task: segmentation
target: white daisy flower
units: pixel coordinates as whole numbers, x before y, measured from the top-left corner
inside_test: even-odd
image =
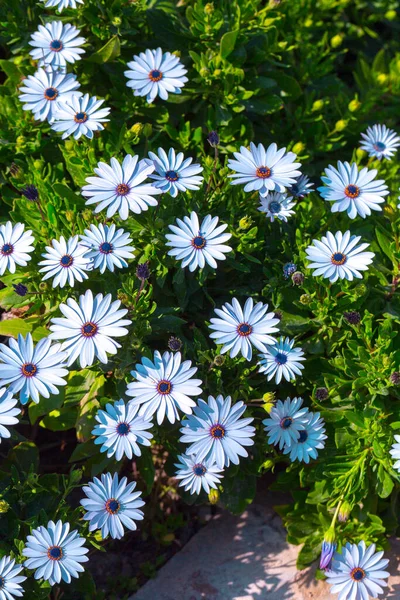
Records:
[[[293,442],[297,442],[300,430],[303,429],[303,423],[307,420],[308,410],[307,406],[302,408],[303,399],[301,397],[290,399],[289,397],[284,401],[278,400],[276,404],[271,410],[268,418],[262,421],[265,426],[265,430],[268,436],[268,443],[278,445],[280,450],[284,447],[290,447]]]
[[[92,431],[93,435],[97,436],[94,443],[101,446],[100,451],[107,452],[107,457],[111,457],[115,454],[116,460],[120,461],[125,454],[130,460],[134,456],[141,456],[141,452],[139,444],[150,447],[153,434],[147,431],[153,427],[153,423],[146,418],[138,414],[139,407],[129,403],[125,405],[124,401],[121,399],[112,404],[107,404],[105,410],[99,410],[95,418],[99,422]]]
[[[66,241],[62,235],[59,241],[52,239],[52,246],[46,246],[46,252],[41,256],[45,259],[37,264],[43,267],[38,271],[45,274],[42,279],[44,281],[53,277],[52,288],[58,287],[63,288],[67,282],[73,288],[76,279],[79,283],[88,278],[86,271],[92,268],[91,261],[88,256],[88,248],[79,244],[79,236],[75,236]]]
[[[5,225],[0,225],[0,277],[7,270],[11,273],[15,273],[16,269],[16,265],[21,266],[26,266],[31,259],[29,255],[35,248],[31,245],[34,241],[31,230],[25,231],[25,226],[21,223],[17,223],[14,227],[9,220]]]
[[[32,535],[28,535],[25,547],[21,553],[27,558],[24,565],[27,569],[35,569],[34,579],[43,579],[50,582],[51,587],[62,580],[67,583],[71,583],[71,577],[77,578],[84,569],[80,563],[89,561],[86,554],[90,551],[82,545],[87,541],[79,535],[77,530],[70,532],[70,523],[57,522],[49,521],[47,527],[41,526],[32,530]]]
[[[163,193],[168,193],[175,198],[179,192],[184,192],[188,190],[198,190],[203,182],[203,177],[196,175],[204,170],[199,163],[191,164],[193,159],[189,158],[185,159],[182,152],[175,154],[175,150],[171,148],[167,154],[161,147],[158,150],[158,155],[152,152],[149,152],[150,159],[145,159],[148,164],[152,164],[155,168],[155,172],[149,176],[155,181],[154,186],[161,189]]]
[[[43,0],[46,2],[45,7],[48,8],[57,8],[57,9],[60,13],[66,8],[70,8],[75,9],[77,8],[77,4],[83,4],[83,0]]]
[[[19,97],[20,101],[25,103],[22,109],[32,111],[36,120],[44,121],[47,119],[49,123],[54,122],[54,111],[56,107],[56,101],[66,102],[70,100],[72,95],[80,96],[83,94],[77,90],[80,86],[75,75],[58,72],[47,72],[41,68],[32,76],[30,75],[23,81],[23,85],[20,89],[22,93]]]
[[[60,21],[51,21],[44,26],[38,25],[38,31],[32,34],[29,44],[35,48],[29,53],[34,60],[39,60],[39,66],[50,65],[54,68],[60,68],[64,69],[68,63],[73,63],[81,58],[81,54],[85,53],[85,49],[79,48],[87,41],[82,37],[78,37],[80,32],[77,28],[70,24],[64,24]]]
[[[269,382],[275,375],[275,383],[279,384],[283,376],[288,382],[296,378],[296,374],[301,376],[301,370],[305,367],[300,362],[305,360],[304,353],[301,348],[293,348],[295,340],[291,340],[288,338],[281,337],[274,346],[269,346],[266,353],[260,355],[259,370],[260,373],[265,373]]]
[[[0,380],[0,385],[8,385],[8,391],[15,393],[20,392],[20,404],[26,404],[30,398],[37,404],[41,395],[47,399],[52,394],[59,394],[58,386],[64,386],[68,383],[63,378],[67,376],[68,372],[63,361],[66,359],[66,353],[61,351],[61,344],[51,344],[50,337],[43,338],[34,346],[31,334],[27,333],[25,340],[20,333],[17,341],[11,338],[9,340],[9,346],[0,343],[0,364]]]
[[[11,434],[6,426],[18,424],[18,418],[15,417],[21,413],[21,409],[15,407],[18,401],[18,400],[14,398],[11,392],[5,388],[0,388],[0,444],[1,442],[1,438],[10,438]],[[0,577],[1,575],[1,568],[0,570]],[[1,591],[1,584],[0,589]],[[0,370],[1,373],[1,367]]]
[[[107,218],[112,217],[117,211],[122,220],[127,220],[130,211],[137,214],[147,210],[149,206],[155,206],[159,203],[152,196],[163,193],[152,184],[143,183],[154,170],[154,165],[150,165],[144,160],[138,161],[138,156],[127,155],[121,166],[117,159],[111,157],[111,166],[101,161],[94,170],[98,177],[86,177],[88,184],[82,188],[82,195],[90,199],[86,200],[87,205],[99,203],[94,212],[98,213],[107,207]]]
[[[365,541],[362,541],[357,544],[353,544],[347,543],[342,549],[341,553],[335,553],[333,559],[332,568],[326,572],[327,578],[327,582],[332,586],[330,591],[334,594],[339,594],[338,600],[368,600],[370,595],[373,599],[385,592],[382,588],[387,586],[387,581],[383,581],[391,575],[385,569],[389,563],[389,559],[383,559],[384,552],[375,552],[376,548],[375,544],[366,547]]]
[[[180,439],[181,442],[190,444],[185,454],[195,455],[198,462],[205,460],[216,463],[219,469],[230,466],[230,462],[239,465],[239,457],[247,457],[248,453],[244,446],[252,446],[255,442],[251,439],[255,434],[255,428],[250,425],[254,418],[240,418],[246,410],[246,406],[242,401],[236,402],[232,407],[230,395],[224,399],[222,395],[216,397],[208,396],[208,403],[200,399],[193,415],[189,415],[183,422],[183,426],[180,430],[183,435]]]
[[[311,183],[309,177],[305,175],[301,175],[296,178],[296,182],[287,187],[287,193],[295,198],[299,198],[301,199],[313,191],[313,183]]]
[[[286,222],[288,218],[294,214],[294,210],[291,209],[295,206],[295,202],[292,202],[293,198],[285,193],[275,192],[270,192],[264,197],[260,196],[260,205],[258,208],[259,211],[265,213],[272,223],[277,219]]]
[[[334,283],[339,279],[346,279],[351,281],[355,278],[362,278],[360,271],[365,271],[371,263],[375,254],[371,252],[363,252],[370,245],[366,243],[357,246],[362,236],[351,236],[350,231],[348,231],[343,234],[339,231],[334,235],[330,232],[320,240],[313,240],[313,245],[307,247],[306,251],[307,259],[313,261],[306,266],[311,269],[316,269],[313,273],[314,277],[321,275],[325,278],[329,278],[330,282]]]
[[[79,502],[87,512],[84,515],[83,519],[89,521],[89,532],[101,529],[102,539],[107,538],[109,534],[113,539],[121,539],[124,534],[124,526],[128,529],[133,531],[137,529],[135,521],[143,520],[144,514],[140,507],[144,506],[144,501],[140,499],[141,491],[134,492],[136,482],[127,483],[127,478],[123,477],[120,482],[117,472],[113,476],[109,473],[101,475],[101,480],[96,477],[88,485],[83,487],[83,492],[88,496]]]
[[[230,355],[233,359],[240,352],[246,359],[250,361],[252,357],[252,345],[262,352],[267,352],[267,345],[272,345],[277,342],[270,334],[278,331],[275,325],[279,323],[279,319],[275,318],[274,313],[267,313],[268,305],[258,302],[254,307],[252,298],[247,299],[243,310],[236,298],[233,298],[232,304],[226,303],[222,306],[222,309],[215,309],[215,312],[219,318],[211,318],[210,329],[215,330],[209,335],[218,344],[223,344],[221,351],[222,354],[230,350]]]
[[[199,494],[202,488],[208,495],[211,489],[217,489],[217,485],[221,483],[223,468],[219,468],[216,463],[209,460],[198,460],[195,455],[185,454],[178,456],[179,463],[175,463],[176,470],[175,478],[180,480],[179,485],[180,487],[184,486],[185,491],[190,491],[191,494]]]
[[[383,158],[390,160],[393,155],[397,152],[397,149],[400,145],[400,138],[396,132],[386,127],[386,125],[375,125],[372,127],[368,127],[366,134],[362,133],[361,148],[362,149],[368,152],[370,157],[376,157],[379,161]]]
[[[155,350],[153,361],[143,356],[141,364],[136,364],[135,370],[130,373],[137,381],[129,383],[126,394],[135,398],[128,403],[140,407],[139,414],[147,418],[151,418],[153,414],[157,412],[157,422],[161,425],[166,415],[171,424],[180,418],[178,409],[187,414],[191,414],[193,408],[196,404],[189,396],[197,397],[202,394],[201,385],[203,381],[191,377],[198,371],[189,360],[182,362],[182,356],[180,352],[173,353],[166,352],[162,355]]]
[[[392,457],[396,462],[393,464],[393,468],[400,472],[400,435],[395,435],[394,438],[397,443],[393,443],[391,448],[390,453]]]
[[[62,343],[62,348],[68,355],[68,366],[72,365],[78,356],[81,368],[92,365],[96,357],[105,365],[108,361],[108,354],[115,355],[121,346],[113,338],[127,335],[128,331],[125,326],[131,324],[131,320],[121,318],[127,314],[127,309],[118,310],[121,304],[119,300],[112,302],[111,293],[104,296],[98,293],[94,299],[91,290],[87,290],[85,294],[79,297],[79,304],[74,298],[68,298],[67,303],[59,306],[65,318],[52,318],[50,327],[51,333],[49,338],[66,341]]]
[[[23,565],[16,564],[14,559],[9,556],[3,556],[0,561],[0,600],[13,600],[17,597],[23,596],[24,590],[20,584],[28,578],[25,577],[18,574],[23,570]]]
[[[324,420],[320,416],[319,412],[314,413],[309,412],[304,415],[304,420],[301,427],[297,432],[299,437],[294,441],[292,440],[290,445],[284,447],[283,454],[289,454],[292,462],[296,460],[308,464],[311,459],[315,459],[319,456],[317,450],[324,449],[327,436],[325,435]]]
[[[119,268],[123,268],[128,266],[126,259],[134,258],[135,247],[129,245],[132,241],[130,234],[122,229],[116,230],[116,226],[113,224],[109,226],[101,224],[97,225],[91,224],[89,229],[84,230],[85,235],[81,235],[81,244],[89,250],[87,258],[93,261],[93,267],[103,273],[107,269],[113,272],[115,267]]]
[[[182,260],[182,269],[189,265],[189,270],[193,271],[199,268],[204,268],[206,263],[215,269],[218,267],[216,260],[226,260],[225,253],[231,252],[232,248],[223,243],[231,238],[231,234],[227,233],[223,233],[227,227],[226,223],[217,227],[219,218],[207,214],[200,226],[198,217],[196,213],[192,210],[190,218],[186,216],[182,219],[176,219],[178,226],[174,225],[168,225],[173,234],[167,234],[166,237],[168,241],[166,245],[172,247],[167,255],[175,256],[177,260]]]
[[[58,132],[64,132],[61,139],[65,139],[73,134],[74,139],[78,139],[83,135],[90,139],[93,139],[93,132],[105,129],[102,123],[110,121],[107,117],[110,112],[110,107],[100,108],[104,101],[103,99],[97,100],[96,96],[90,97],[88,93],[83,96],[72,95],[68,102],[58,102],[54,114],[55,121],[51,125],[52,129]]]
[[[267,149],[260,143],[257,148],[251,141],[249,150],[243,146],[240,148],[240,152],[233,152],[236,160],[228,159],[228,167],[235,171],[236,173],[227,176],[233,178],[232,185],[241,184],[245,184],[244,191],[249,192],[258,190],[261,196],[266,196],[269,191],[285,192],[285,188],[291,184],[296,183],[296,177],[302,174],[296,169],[302,165],[294,162],[297,155],[289,151],[286,155],[286,148],[278,149],[276,144],[272,143]]]
[[[147,50],[138,55],[134,55],[134,60],[126,64],[130,70],[123,72],[128,79],[127,86],[133,89],[135,96],[147,96],[147,102],[150,103],[159,95],[161,99],[168,100],[168,93],[172,93],[181,94],[181,89],[188,80],[185,75],[187,71],[183,66],[178,57],[168,52],[164,53],[159,47],[157,50]]]
[[[381,211],[382,209],[379,205],[385,201],[384,197],[390,193],[384,181],[385,180],[375,180],[377,173],[377,169],[369,170],[365,167],[359,172],[356,163],[349,164],[348,162],[343,163],[339,160],[337,164],[338,170],[330,165],[325,171],[325,176],[322,176],[322,182],[327,185],[317,188],[321,195],[327,202],[333,202],[331,209],[332,213],[347,211],[348,216],[352,219],[359,215],[363,218],[371,214],[371,210],[376,210]]]

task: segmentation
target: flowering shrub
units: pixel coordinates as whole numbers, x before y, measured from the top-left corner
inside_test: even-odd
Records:
[[[213,501],[238,514],[254,499],[257,477],[271,470],[274,490],[291,491],[293,503],[279,508],[292,543],[303,544],[298,557],[299,569],[318,558],[340,600],[378,594],[385,584],[387,537],[398,529],[400,394],[399,287],[400,248],[396,117],[400,83],[399,47],[394,26],[398,2],[249,0],[189,1],[24,0],[1,10],[4,84],[0,88],[1,141],[0,270],[0,388],[0,597],[59,598],[59,583],[65,599],[98,597],[87,567],[93,553],[155,517],[145,504],[155,482],[154,452],[158,449],[182,499],[189,504]],[[47,447],[54,448],[54,460],[48,460]]]

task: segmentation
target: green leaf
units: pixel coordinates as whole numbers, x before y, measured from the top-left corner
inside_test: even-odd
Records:
[[[291,96],[294,99],[298,98],[302,94],[302,90],[300,85],[295,78],[280,72],[275,72],[270,75],[278,84],[281,89],[287,94]]]
[[[111,60],[112,60],[120,55],[120,43],[119,39],[117,35],[115,35],[100,49],[95,53],[90,56],[87,60],[95,63],[102,64]]]
[[[146,494],[149,494],[151,491],[153,486],[155,475],[155,469],[153,461],[153,457],[150,448],[145,447],[141,449],[142,455],[136,458],[136,462],[140,475],[146,484]]]
[[[83,207],[85,204],[85,200],[83,197],[76,194],[67,186],[56,182],[53,186],[54,191],[62,198],[68,199],[72,204]]]
[[[36,473],[39,463],[39,452],[37,446],[32,442],[26,441],[20,443],[10,450],[7,457],[6,463],[16,465],[18,469],[27,474],[32,468]]]
[[[377,476],[377,485],[376,487],[378,495],[382,498],[387,498],[391,493],[394,487],[394,483],[389,475],[381,464],[378,469]]]
[[[41,426],[46,428],[52,431],[63,431],[74,428],[78,416],[76,407],[64,406],[60,409],[56,409],[50,412],[40,423]]]
[[[17,338],[18,334],[26,335],[28,333],[32,331],[32,325],[24,320],[20,318],[13,318],[1,321],[0,322],[0,335]]]
[[[256,491],[256,477],[252,475],[244,476],[240,477],[239,475],[226,480],[223,491],[220,497],[222,503],[228,510],[235,514],[241,514],[254,499]]]
[[[393,250],[392,252],[391,245],[391,241],[389,237],[387,236],[387,232],[382,232],[380,228],[376,227],[375,230],[376,237],[380,247],[386,256],[392,261],[393,261],[394,257]]]
[[[365,424],[364,419],[362,415],[354,412],[349,411],[345,411],[344,414],[346,418],[347,418],[349,422],[363,429],[365,428]]]
[[[220,55],[224,60],[231,54],[235,47],[236,41],[239,33],[239,29],[232,31],[228,32],[223,35],[220,42]]]

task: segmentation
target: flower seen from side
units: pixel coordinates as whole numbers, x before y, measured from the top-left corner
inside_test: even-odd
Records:
[[[287,187],[287,194],[295,198],[301,199],[313,191],[313,183],[311,183],[309,177],[305,175],[301,175],[296,178],[296,182]]]

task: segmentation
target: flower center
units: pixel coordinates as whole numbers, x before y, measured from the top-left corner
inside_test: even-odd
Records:
[[[47,100],[52,101],[56,99],[58,95],[58,92],[56,88],[50,87],[51,88],[47,88],[44,93],[44,96]]]
[[[304,443],[308,438],[308,434],[306,430],[302,430],[299,432],[299,436],[298,443]]]
[[[204,476],[207,470],[205,466],[204,465],[199,463],[200,464],[195,464],[193,467],[193,471],[195,475],[200,477]]]
[[[271,213],[275,214],[280,212],[281,208],[281,204],[277,201],[273,201],[269,204],[268,208]]]
[[[342,265],[346,262],[347,258],[343,253],[338,252],[333,254],[332,253],[331,260],[332,264],[337,265]]]
[[[206,240],[203,236],[199,235],[192,239],[192,245],[195,249],[199,250],[203,249],[206,245]]]
[[[293,184],[290,189],[290,192],[294,195],[296,196],[299,192],[299,189],[298,184]]]
[[[5,243],[1,249],[1,254],[7,256],[12,254],[14,249],[12,245]]]
[[[285,417],[280,421],[280,425],[282,429],[289,429],[293,422],[293,419],[290,417]]]
[[[91,322],[87,322],[82,326],[81,331],[83,336],[86,337],[92,337],[96,334],[98,330],[98,326],[95,323]]]
[[[105,508],[106,510],[109,514],[115,514],[120,510],[121,506],[119,502],[116,499],[112,498],[106,502]]]
[[[288,359],[287,355],[278,352],[275,357],[275,361],[278,365],[282,365],[286,363]]]
[[[22,374],[26,377],[33,377],[37,372],[37,366],[32,363],[24,363],[21,368]]]
[[[4,588],[5,584],[5,578],[1,576],[0,577],[0,590],[2,590]]]
[[[127,184],[123,183],[120,183],[116,188],[116,193],[121,196],[125,196],[130,192],[130,188]]]
[[[384,151],[386,149],[386,145],[384,143],[377,141],[379,142],[374,143],[373,146],[374,149],[380,152]]]
[[[55,52],[58,52],[62,50],[63,48],[63,44],[61,40],[52,40],[50,44],[50,49]]]
[[[247,336],[251,334],[252,332],[252,326],[247,323],[242,323],[238,325],[237,329],[237,333],[241,336]]]
[[[271,175],[271,169],[265,166],[262,166],[257,168],[256,173],[257,177],[265,179],[265,178],[269,178]]]
[[[118,434],[122,436],[126,436],[129,432],[130,430],[130,426],[129,424],[125,422],[122,422],[118,424],[116,430]]]
[[[88,119],[88,115],[84,112],[77,112],[74,117],[74,121],[77,123],[85,123]]]
[[[66,267],[64,268],[70,267],[73,263],[73,258],[72,256],[67,254],[61,257],[60,262],[61,266]]]
[[[345,189],[344,191],[346,196],[350,198],[355,198],[359,196],[360,194],[360,188],[353,184],[349,184]]]
[[[210,434],[214,439],[218,439],[220,440],[225,437],[226,432],[225,428],[221,425],[219,424],[215,424],[217,425],[212,426],[210,430]]]
[[[113,250],[113,245],[108,242],[103,242],[99,247],[99,251],[104,254],[108,254],[112,252]]]
[[[163,76],[162,72],[156,69],[152,70],[151,70],[149,74],[149,77],[151,81],[156,82],[161,80]]]
[[[157,385],[157,390],[160,394],[165,395],[170,393],[172,389],[172,383],[166,380],[161,380]]]
[[[47,553],[48,558],[51,560],[55,561],[59,561],[63,556],[63,552],[61,547],[56,545],[48,548]]]
[[[179,178],[178,174],[177,172],[173,170],[170,170],[165,173],[165,175],[166,179],[171,182],[174,182],[178,180]]]
[[[353,569],[350,574],[351,578],[356,581],[361,581],[366,575],[365,571],[361,568],[359,567],[357,567]]]

